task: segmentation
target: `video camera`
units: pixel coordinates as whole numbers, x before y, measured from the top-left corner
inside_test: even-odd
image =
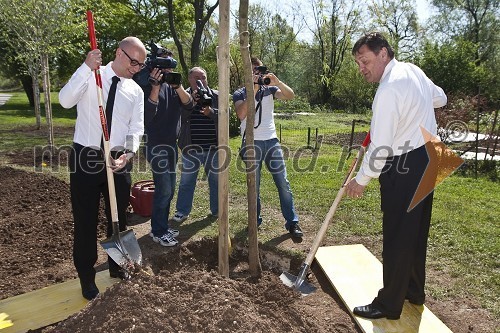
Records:
[[[197,80],[196,82],[198,89],[197,93],[199,98],[198,103],[203,107],[212,105],[212,98],[211,94],[209,94],[208,90],[204,87],[201,80]]]
[[[182,80],[182,74],[175,72],[163,73],[161,82],[159,82],[150,76],[151,71],[155,68],[161,69],[176,68],[178,62],[172,57],[173,53],[169,50],[162,47],[158,44],[151,42],[149,45],[151,51],[148,55],[145,62],[146,67],[138,73],[134,75],[133,79],[143,88],[150,84],[153,85],[160,84],[164,82],[173,85],[180,85]]]
[[[257,66],[256,68],[259,72],[260,75],[257,82],[260,85],[269,85],[271,81],[270,78],[265,78],[263,77],[264,75],[269,73],[269,72],[266,66]]]
[[[151,52],[148,56],[145,62],[146,66],[150,71],[155,68],[163,69],[170,68],[176,68],[178,62],[172,57],[173,53],[169,50],[162,47],[158,44],[151,42],[149,46],[150,46]]]

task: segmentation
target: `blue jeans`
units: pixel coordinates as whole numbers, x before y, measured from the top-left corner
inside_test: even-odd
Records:
[[[202,151],[190,150],[182,154],[182,168],[176,207],[176,211],[186,216],[190,214],[192,207],[195,188],[199,170],[202,164],[204,167],[204,171],[208,178],[210,209],[212,215],[217,215],[218,211],[218,157],[217,150],[204,150]]]
[[[262,164],[264,162],[267,168],[271,174],[274,182],[278,190],[282,214],[286,221],[285,226],[288,230],[290,226],[298,223],[298,217],[294,205],[293,196],[287,176],[286,167],[281,147],[278,138],[267,140],[255,140],[256,168],[257,207],[258,225],[262,223],[261,211],[260,188],[260,184]],[[246,160],[245,151],[243,151],[244,160]]]
[[[152,169],[153,179],[155,187],[154,192],[151,222],[152,232],[155,236],[159,237],[168,232],[168,224],[170,209],[170,205],[175,192],[176,178],[177,147],[165,145],[158,145],[151,147],[146,145],[146,157]]]

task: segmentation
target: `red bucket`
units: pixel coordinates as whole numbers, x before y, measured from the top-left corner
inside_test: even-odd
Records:
[[[148,217],[152,215],[152,210],[154,190],[154,182],[151,180],[146,180],[142,181],[139,181],[134,184],[131,190],[130,199],[130,203],[132,206],[134,213],[135,213],[144,217]]]

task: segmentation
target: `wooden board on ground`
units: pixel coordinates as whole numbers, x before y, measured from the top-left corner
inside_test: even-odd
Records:
[[[411,333],[415,332],[424,333],[433,333],[452,332],[425,306],[417,306],[405,301],[400,320],[375,319],[371,320],[352,315],[353,307],[369,304],[377,294],[379,289],[383,287],[382,265],[375,256],[371,253],[361,244],[339,246],[320,247],[317,252],[315,258],[342,300],[363,332],[378,333]]]
[[[2,329],[0,333],[12,333],[25,332],[31,329],[35,329],[56,323],[81,310],[89,302],[82,296],[79,279],[74,279],[69,281],[5,299],[0,301],[0,313],[4,314],[4,321],[10,321],[13,325]],[[110,278],[108,269],[97,273],[96,278],[96,283],[101,293],[120,279]]]

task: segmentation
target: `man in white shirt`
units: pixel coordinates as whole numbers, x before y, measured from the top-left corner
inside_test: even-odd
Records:
[[[140,138],[144,131],[144,94],[141,88],[130,78],[144,66],[146,50],[142,42],[137,37],[127,37],[120,42],[115,54],[115,59],[106,66],[101,66],[102,58],[101,50],[96,49],[89,52],[83,64],[78,68],[69,81],[61,90],[59,94],[60,104],[66,108],[77,107],[77,117],[70,161],[70,184],[71,198],[74,220],[74,235],[73,258],[80,281],[83,296],[89,300],[94,298],[100,293],[95,283],[95,264],[97,260],[97,225],[101,193],[105,201],[105,209],[108,222],[107,236],[112,236],[112,224],[104,158],[102,148],[102,129],[100,117],[97,86],[93,70],[100,69],[103,90],[106,100],[113,81],[117,81],[113,110],[105,110],[113,114],[106,120],[110,126],[111,168],[113,169],[120,231],[126,230],[126,211],[129,201],[131,182],[130,172],[132,168],[131,159],[139,148]],[[108,256],[109,271],[111,277],[126,278],[126,273]]]
[[[355,178],[346,186],[346,192],[350,197],[357,198],[361,197],[366,186],[372,178],[379,178],[381,195],[381,208],[383,212],[383,279],[384,285],[370,305],[354,307],[353,313],[359,316],[374,319],[378,318],[399,319],[405,299],[414,304],[420,305],[424,304],[425,266],[427,242],[431,217],[433,194],[432,192],[411,209],[410,205],[420,183],[429,161],[429,154],[434,152],[431,142],[426,142],[422,129],[436,136],[437,126],[433,109],[446,105],[447,99],[442,89],[434,84],[421,69],[412,64],[399,62],[394,58],[394,53],[388,42],[380,33],[375,32],[364,35],[356,42],[352,52],[361,72],[367,82],[380,83],[375,96],[372,107],[373,113],[370,132],[371,141],[361,167]]]

